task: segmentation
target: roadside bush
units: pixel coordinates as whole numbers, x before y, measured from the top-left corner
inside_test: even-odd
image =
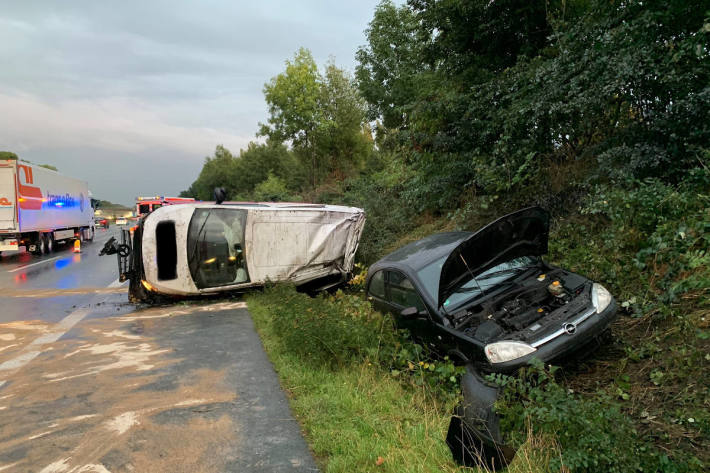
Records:
[[[284,349],[302,358],[305,363],[334,368],[362,360],[368,357],[376,358],[382,337],[387,337],[386,343],[393,343],[393,331],[391,321],[370,309],[368,302],[357,296],[340,294],[334,297],[322,296],[315,299],[295,291],[292,287],[279,285],[266,290],[266,295],[273,304],[274,316],[270,321],[271,328]]]
[[[342,200],[344,204],[365,208],[367,221],[364,228],[357,255],[359,261],[369,264],[377,260],[401,235],[415,228],[417,212],[403,196],[408,184],[412,178],[412,174],[408,167],[404,165],[402,158],[394,158],[390,156],[386,160],[385,168],[377,172],[357,177],[346,181],[345,190]]]
[[[269,305],[273,316],[269,320],[269,329],[276,337],[283,350],[297,356],[305,363],[315,367],[326,367],[332,370],[343,368],[349,369],[358,364],[376,365],[404,384],[414,387],[424,387],[441,399],[448,401],[456,398],[463,368],[455,366],[449,358],[435,359],[420,345],[412,341],[407,331],[396,329],[391,317],[375,312],[369,302],[361,295],[339,292],[334,295],[324,295],[314,298],[297,292],[291,286],[277,285],[266,290],[264,295],[260,296],[260,303]]]
[[[531,366],[522,370],[517,378],[498,374],[489,377],[504,389],[504,396],[496,405],[496,410],[502,417],[502,430],[510,435],[510,442],[517,447],[523,444],[528,435],[526,427],[531,425],[536,435],[555,435],[561,447],[561,457],[552,459],[552,463],[559,468],[566,468],[573,472],[602,472],[617,473],[640,472],[673,472],[692,471],[693,465],[674,461],[653,446],[649,440],[640,436],[627,416],[623,414],[617,402],[602,390],[587,398],[575,395],[554,380],[555,367],[546,368],[538,360]]]

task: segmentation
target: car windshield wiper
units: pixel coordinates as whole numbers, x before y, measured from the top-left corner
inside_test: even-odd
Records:
[[[492,273],[488,273],[480,277],[474,278],[477,283],[498,275],[507,273],[512,272],[519,273],[529,269],[539,267],[536,265],[528,265],[524,266],[521,266],[509,268],[502,270],[496,271]],[[480,287],[479,283],[474,286],[470,287],[461,287],[455,290],[453,293],[465,293],[477,291],[482,292],[486,292]],[[504,284],[509,281],[502,281],[498,284]]]
[[[498,275],[503,274],[514,271],[516,272],[522,272],[528,269],[535,268],[539,265],[527,265],[525,266],[521,266],[513,267],[485,274],[476,278],[477,281],[485,280]]]
[[[474,292],[477,291],[483,293],[487,291],[481,287],[479,290],[479,286],[473,286],[471,287],[465,287],[467,288],[462,287],[452,292],[455,294],[464,293]],[[496,286],[501,285],[508,284],[511,282],[507,280],[503,281],[496,285]]]
[[[195,259],[198,254],[197,249],[198,251],[198,246],[201,240],[201,236],[207,222],[211,214],[211,211],[208,211],[202,224],[195,237],[195,241],[190,258],[188,262],[189,267]]]

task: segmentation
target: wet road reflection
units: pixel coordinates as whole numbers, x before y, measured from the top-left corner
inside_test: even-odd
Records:
[[[38,256],[26,253],[3,255],[0,259],[0,288],[2,288],[0,318],[0,323],[18,320],[40,320],[48,322],[57,322],[76,308],[87,304],[117,279],[116,260],[113,256],[98,257],[98,253],[107,239],[118,234],[118,228],[99,229],[93,242],[83,242],[80,253],[73,253],[73,244],[56,245],[58,250],[48,255]],[[127,303],[126,289],[121,289],[123,301]]]

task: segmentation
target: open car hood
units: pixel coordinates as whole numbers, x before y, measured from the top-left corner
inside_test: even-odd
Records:
[[[540,256],[547,253],[549,230],[549,213],[538,207],[531,207],[504,216],[482,228],[460,244],[452,251],[442,266],[439,285],[438,300],[439,307],[465,282],[487,270],[501,263],[517,257],[528,256]]]

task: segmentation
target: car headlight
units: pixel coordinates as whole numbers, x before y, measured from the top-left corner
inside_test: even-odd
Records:
[[[608,290],[598,283],[594,283],[592,287],[591,296],[593,305],[596,309],[596,313],[600,313],[607,308],[611,301],[612,297]]]
[[[502,363],[520,358],[536,351],[537,349],[525,343],[517,341],[501,341],[486,345],[484,349],[486,356],[491,363]]]

